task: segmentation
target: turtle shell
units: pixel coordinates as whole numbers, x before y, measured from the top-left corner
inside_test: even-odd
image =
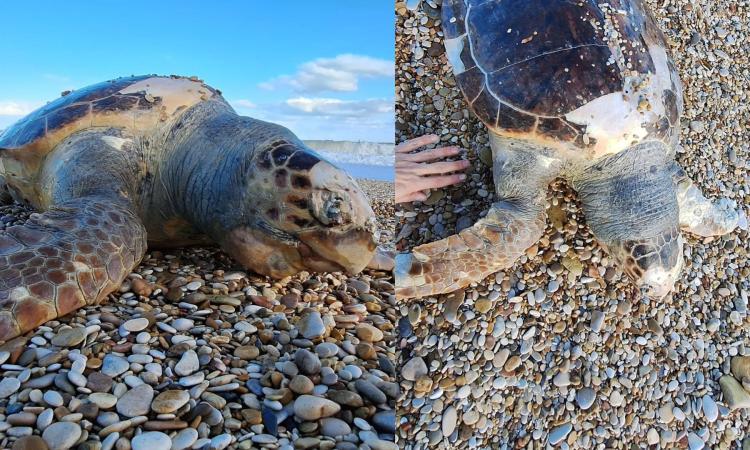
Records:
[[[663,36],[640,0],[584,0],[575,2],[559,0],[444,0],[442,18],[446,52],[459,86],[473,111],[493,132],[507,136],[534,140],[554,148],[563,148],[594,157],[619,151],[641,141],[654,138],[670,143],[676,140],[682,103],[680,82],[673,64],[668,56]]]
[[[125,129],[135,136],[147,135],[198,102],[214,98],[223,101],[219,92],[194,77],[190,78],[173,76],[165,77],[148,75],[121,78],[100,83],[70,92],[31,113],[4,131],[0,137],[0,177],[4,177],[27,197],[33,197],[33,182],[46,155],[67,137],[76,132],[91,127],[111,127]]]

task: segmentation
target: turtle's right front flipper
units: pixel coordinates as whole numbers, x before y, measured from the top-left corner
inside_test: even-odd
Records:
[[[486,216],[473,226],[445,239],[416,247],[411,253],[397,254],[395,272],[397,298],[422,297],[455,291],[479,281],[496,272],[509,267],[532,245],[541,237],[545,224],[545,215],[542,205],[516,205],[506,202],[499,202],[494,204]]]
[[[487,215],[473,226],[445,239],[416,247],[410,254],[397,255],[395,264],[396,292],[397,298],[416,298],[451,292],[480,281],[490,275],[513,265],[520,256],[541,237],[545,227],[545,196],[547,187],[559,172],[561,165],[560,161],[547,155],[543,147],[536,148],[533,143],[512,140],[490,133],[490,140],[493,153],[493,176],[497,201],[492,206]]]
[[[67,314],[85,305],[97,303],[118,287],[143,256],[146,249],[146,231],[127,200],[113,196],[92,196],[66,201],[41,214],[33,214],[25,224],[11,227],[0,233],[0,342],[22,334],[47,321]]]

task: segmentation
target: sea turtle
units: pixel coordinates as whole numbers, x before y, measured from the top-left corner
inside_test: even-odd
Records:
[[[13,226],[0,233],[0,340],[6,340],[85,305],[98,303],[117,287],[145,255],[147,244],[162,247],[215,242],[246,268],[277,279],[303,270],[360,272],[372,258],[378,237],[375,216],[364,193],[350,176],[304,145],[292,132],[282,126],[238,115],[216,90],[194,77],[135,76],[108,81],[70,92],[25,117],[0,135],[0,191],[7,190],[13,198],[39,209],[24,225]]]
[[[724,235],[747,221],[744,213],[733,210],[731,200],[708,201],[675,162],[683,100],[680,80],[668,53],[665,39],[641,0],[443,0],[442,21],[445,51],[456,81],[472,111],[489,129],[496,199],[485,218],[454,236],[417,247],[396,257],[397,297],[420,297],[457,290],[508,267],[539,239],[545,226],[545,190],[556,176],[569,180],[578,193],[587,222],[596,238],[647,296],[660,299],[671,291],[683,265],[681,229],[702,236]]]

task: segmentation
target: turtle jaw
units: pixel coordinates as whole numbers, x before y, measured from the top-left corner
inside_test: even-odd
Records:
[[[361,272],[373,258],[379,239],[379,233],[377,229],[377,221],[373,214],[363,222],[365,223],[333,228],[319,228],[302,231],[298,236],[300,243],[300,253],[303,262],[308,269],[316,271],[344,271],[352,275]]]

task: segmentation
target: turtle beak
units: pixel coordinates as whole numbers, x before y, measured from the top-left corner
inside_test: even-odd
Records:
[[[301,244],[299,249],[302,260],[307,267],[315,271],[344,271],[352,275],[361,272],[373,258],[379,239],[376,217],[372,215],[366,219],[364,223],[360,225],[321,229],[313,229],[304,231],[298,235]]]

